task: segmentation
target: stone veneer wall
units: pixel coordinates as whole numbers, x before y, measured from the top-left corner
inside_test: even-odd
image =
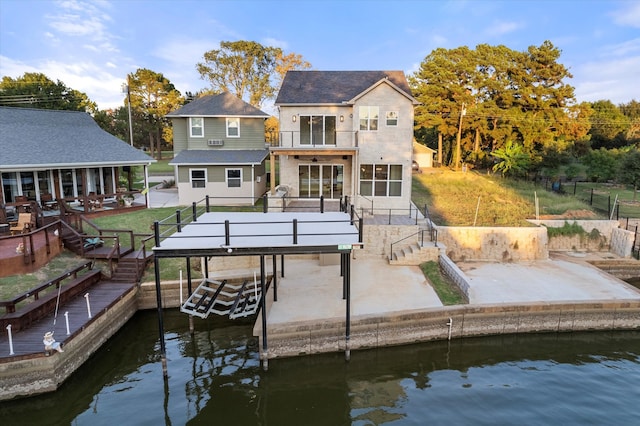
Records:
[[[610,247],[613,231],[619,228],[619,222],[614,220],[530,220],[529,222],[538,225],[543,225],[549,228],[560,228],[567,224],[578,224],[588,235],[555,236],[549,238],[548,247],[549,251],[608,251]]]
[[[615,254],[619,256],[624,258],[628,258],[632,257],[633,245],[635,237],[634,232],[619,228],[614,228],[612,232],[610,244],[610,251]]]
[[[548,240],[546,228],[542,227],[449,227],[437,226],[438,242],[446,246],[446,254],[452,261],[489,261],[510,262],[540,260],[548,259],[548,252],[547,248]]]
[[[360,258],[389,258],[391,251],[391,244],[403,240],[398,246],[393,249],[400,248],[402,244],[408,245],[417,241],[419,236],[414,234],[418,233],[419,229],[418,225],[368,225],[364,225],[363,238],[364,250],[353,250],[355,257]]]

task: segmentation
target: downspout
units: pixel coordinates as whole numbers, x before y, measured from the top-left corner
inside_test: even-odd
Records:
[[[255,203],[255,187],[256,183],[255,178],[255,164],[253,164],[251,165],[252,177],[251,194],[252,202]]]

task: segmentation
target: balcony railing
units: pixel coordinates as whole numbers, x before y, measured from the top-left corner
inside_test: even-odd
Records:
[[[312,148],[316,149],[353,148],[358,147],[358,131],[337,131],[317,137],[311,138],[306,133],[303,137],[300,131],[280,131],[278,140],[270,145],[274,147],[287,148]]]

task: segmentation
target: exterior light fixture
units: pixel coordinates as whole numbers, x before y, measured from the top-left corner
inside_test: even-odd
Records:
[[[340,117],[340,122],[344,122],[344,117],[342,114]]]
[[[296,122],[297,118],[296,115],[293,115],[292,117],[292,121],[295,122]]]

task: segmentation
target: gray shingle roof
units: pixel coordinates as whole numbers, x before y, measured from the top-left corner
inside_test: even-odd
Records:
[[[0,169],[15,169],[73,167],[84,167],[129,164],[147,164],[156,161],[144,153],[100,128],[90,115],[84,112],[5,107],[0,107]]]
[[[351,100],[381,80],[387,78],[396,86],[411,97],[411,92],[403,71],[289,71],[286,75],[278,94],[275,104],[339,104]]]
[[[269,155],[269,150],[263,150],[182,150],[174,159],[169,162],[170,165],[230,165],[253,164],[261,164],[264,159]]]
[[[219,94],[201,97],[168,114],[167,117],[211,116],[222,116],[226,117],[230,116],[257,117],[269,118],[268,114],[238,98],[239,97],[227,92]]]

